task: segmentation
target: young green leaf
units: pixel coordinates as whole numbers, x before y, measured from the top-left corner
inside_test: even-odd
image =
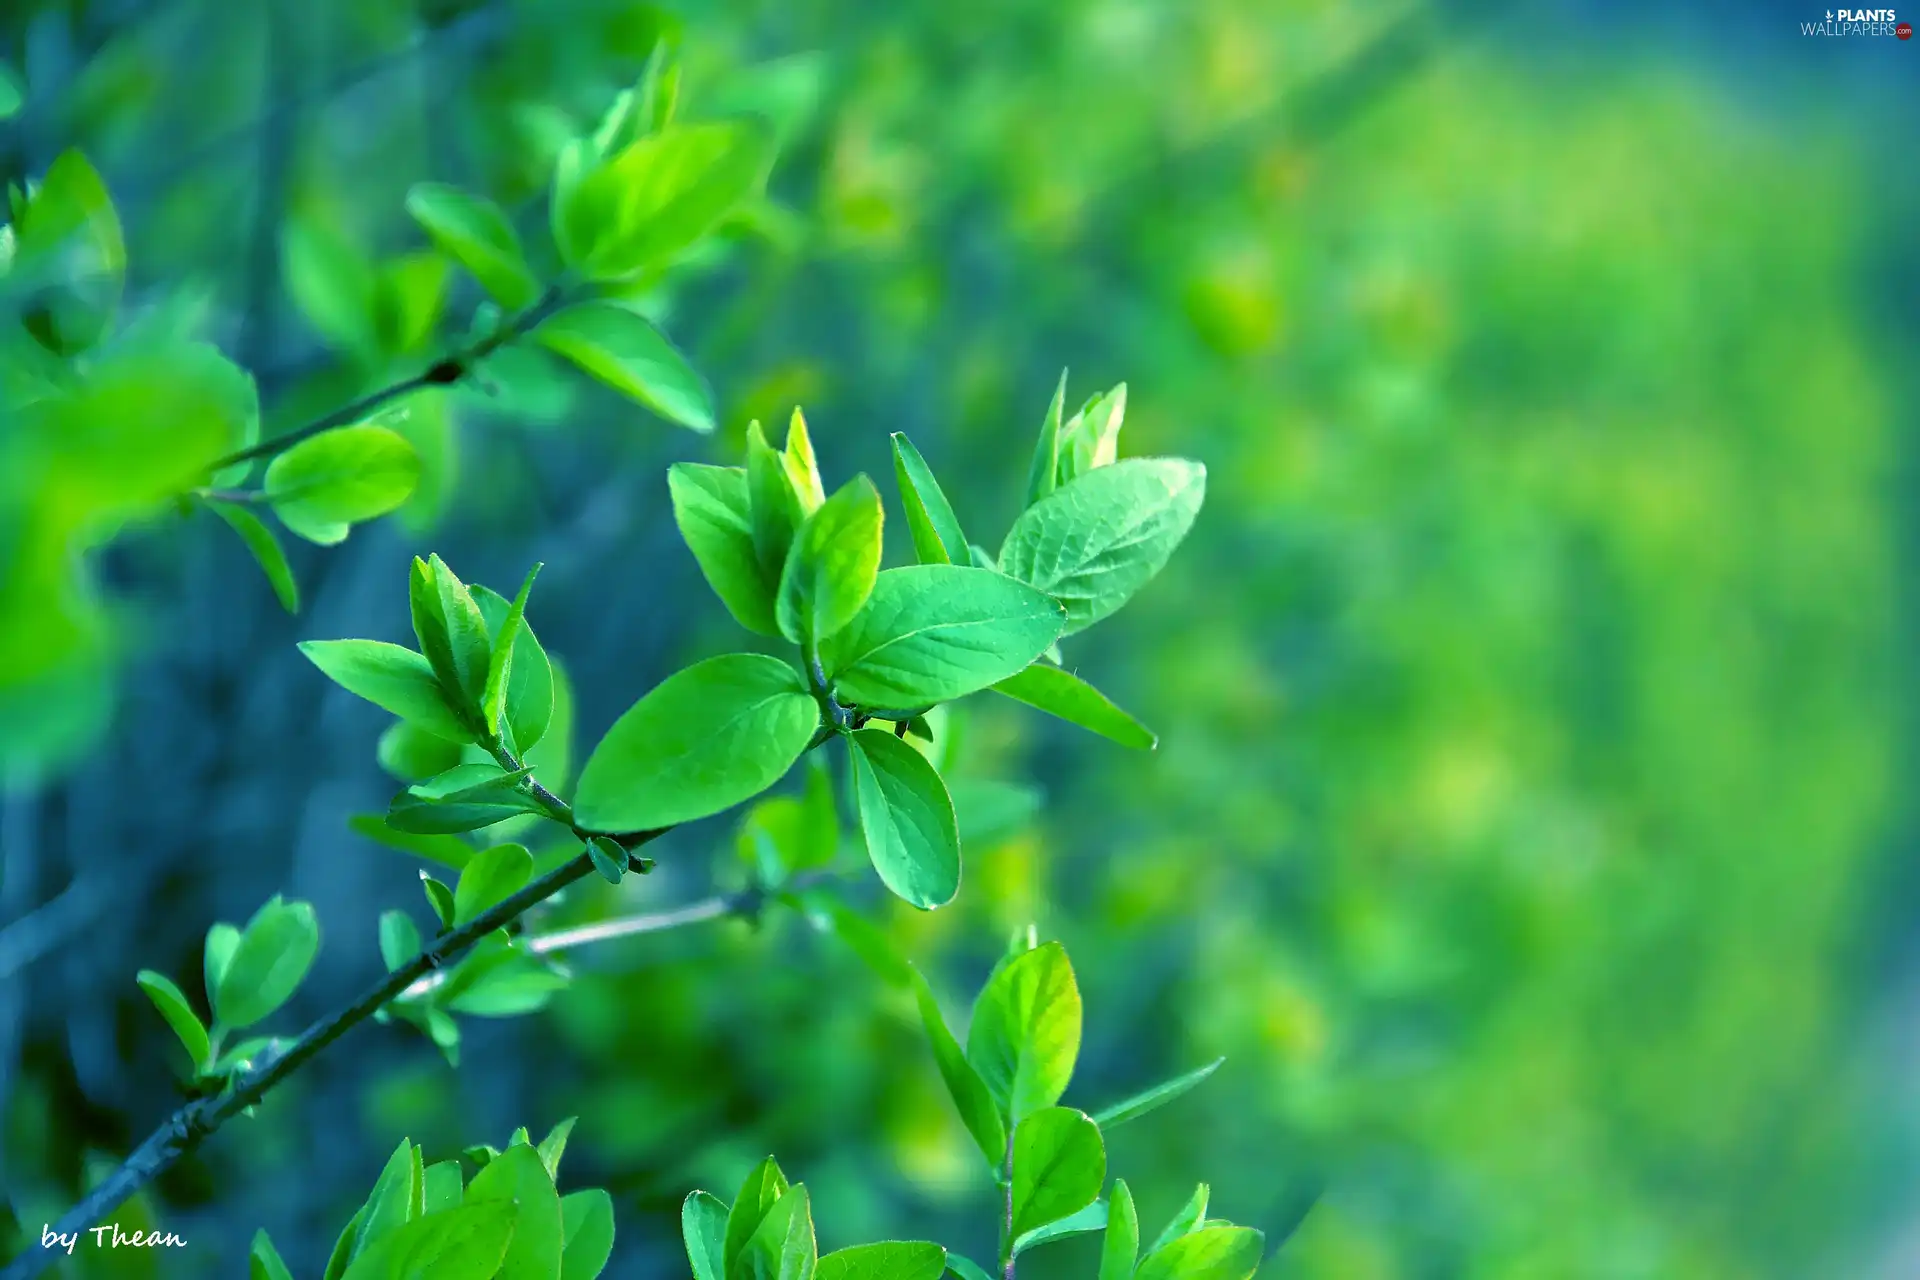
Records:
[[[730,1279],[752,1240],[790,1188],[775,1158],[769,1155],[747,1175],[727,1217],[724,1235],[723,1274]]]
[[[582,371],[670,421],[702,433],[711,432],[717,424],[710,389],[680,351],[644,317],[611,302],[592,302],[565,309],[542,322],[533,332],[534,340],[578,366]]]
[[[245,928],[213,994],[213,1009],[218,1022],[231,1029],[245,1028],[269,1016],[290,998],[304,978],[319,948],[319,930],[312,906],[303,902],[284,903],[277,895],[258,910]]]
[[[957,894],[961,872],[960,843],[953,805],[939,774],[920,752],[884,730],[862,729],[850,734],[849,745],[856,803],[869,856],[884,884],[898,896],[917,908],[928,910],[950,903]]]
[[[1010,530],[998,558],[1003,571],[1050,594],[1066,607],[1068,618],[1062,634],[1074,634],[1114,613],[1159,571],[1191,528],[1204,499],[1206,471],[1202,464],[1182,459],[1144,458],[1123,461],[1091,471],[1024,511]]]
[[[424,1193],[417,1179],[417,1153],[412,1143],[404,1137],[383,1169],[359,1216],[360,1224],[349,1257],[357,1259],[383,1238],[392,1234],[420,1215],[414,1211],[415,1200]]]
[[[1059,449],[1057,485],[1064,486],[1091,470],[1112,464],[1117,458],[1117,440],[1125,416],[1126,386],[1122,383],[1105,394],[1093,397],[1073,419],[1062,428]]]
[[[412,960],[421,951],[421,940],[418,929],[411,917],[399,910],[389,910],[382,913],[379,922],[379,943],[383,961],[390,972]]]
[[[1153,732],[1077,676],[1058,667],[1036,662],[1018,674],[992,686],[995,691],[1108,738],[1122,745],[1151,751],[1158,743]]]
[[[298,586],[279,541],[271,529],[246,507],[227,502],[215,501],[207,504],[211,510],[233,529],[245,545],[266,576],[282,606],[289,614],[297,614],[299,609]]]
[[[480,708],[491,660],[490,630],[472,592],[436,554],[424,562],[414,559],[409,580],[410,609],[417,637],[452,706],[477,727]]]
[[[1064,369],[1043,423],[1030,469],[1026,502],[1029,508],[1051,494],[1057,486],[1058,462],[1067,373]]]
[[[668,262],[710,232],[728,213],[763,186],[772,160],[772,136],[756,121],[728,121],[670,128],[636,141],[601,166],[578,179],[556,216],[563,233],[557,237],[590,279],[620,279]]]
[[[790,419],[789,431],[782,459],[800,501],[802,513],[809,515],[820,507],[825,500],[824,487],[808,429],[800,409],[796,407]]]
[[[546,806],[526,789],[527,769],[507,773],[490,764],[461,765],[395,796],[385,817],[388,825],[399,831],[418,834],[455,834],[485,828],[523,814],[547,815]]]
[[[455,915],[454,891],[422,870],[419,874],[426,897],[440,923],[443,930],[452,928]]]
[[[328,217],[297,214],[287,220],[282,240],[282,264],[288,295],[316,333],[333,346],[340,347],[364,365],[378,359],[380,343],[376,328],[378,281],[374,265],[360,249],[345,238]]]
[[[941,1245],[926,1242],[883,1241],[839,1250],[819,1258],[812,1280],[939,1280],[947,1265],[947,1252]]]
[[[173,1031],[188,1055],[190,1064],[196,1070],[207,1064],[211,1056],[209,1035],[178,986],[165,976],[155,971],[143,969],[136,976],[135,980]]]
[[[682,1226],[683,1238],[693,1274],[693,1280],[725,1280],[725,1237],[730,1208],[723,1202],[705,1191],[695,1191],[684,1200],[682,1211]]]
[[[519,1240],[522,1209],[510,1200],[496,1200],[466,1204],[409,1222],[356,1259],[345,1272],[342,1280],[492,1280],[511,1276],[503,1267],[511,1242]]]
[[[1137,1211],[1129,1188],[1124,1180],[1116,1180],[1110,1195],[1108,1218],[1097,1280],[1132,1280],[1138,1254],[1139,1234]]]
[[[995,1280],[984,1268],[965,1257],[956,1253],[949,1252],[946,1261],[947,1271],[961,1280]]]
[[[488,732],[499,734],[506,706],[510,673],[513,665],[515,641],[523,627],[525,607],[534,580],[542,566],[536,563],[528,573],[502,624],[492,638],[490,659],[481,700]],[[549,714],[551,690],[549,677]]]
[[[587,843],[587,851],[596,871],[610,884],[618,885],[623,879],[628,861],[626,850],[615,841],[605,836],[595,836]]]
[[[869,708],[915,708],[950,700],[983,689],[1024,669],[1057,637],[1065,616],[1059,605],[1039,591],[990,570],[947,565],[927,565],[882,571],[862,613],[823,645],[822,659],[841,699]]]
[[[1097,1200],[1082,1209],[1029,1231],[1015,1239],[1013,1248],[1016,1255],[1042,1244],[1055,1240],[1105,1230],[1108,1220],[1108,1204]]]
[[[1248,1280],[1258,1269],[1264,1250],[1264,1234],[1251,1228],[1219,1225],[1205,1227],[1149,1252],[1135,1273],[1135,1280]]]
[[[593,1280],[601,1274],[611,1256],[615,1235],[614,1211],[610,1195],[603,1189],[590,1189],[569,1194],[560,1200],[563,1223],[563,1254],[559,1280]]]
[[[467,923],[526,886],[533,877],[533,862],[528,850],[519,844],[500,844],[478,852],[460,876],[454,897],[454,922],[456,926]]]
[[[530,1146],[511,1146],[483,1168],[466,1188],[465,1203],[468,1207],[501,1200],[518,1203],[518,1219],[497,1275],[497,1280],[552,1280],[560,1273],[564,1243],[564,1224],[558,1193],[536,1149]]]
[[[986,1083],[970,1062],[951,1033],[925,980],[915,970],[916,999],[924,1028],[944,1082],[966,1127],[991,1168],[999,1170],[1007,1149],[1007,1126],[1002,1113]]]
[[[557,1181],[558,1166],[564,1154],[568,1140],[579,1118],[571,1116],[559,1122],[536,1147],[551,1176]]]
[[[809,744],[818,722],[818,709],[795,670],[766,655],[734,654],[709,659],[668,677],[620,717],[595,749],[580,774],[573,808],[578,823],[592,831],[621,832],[668,826],[717,813],[754,796],[779,780]]]
[[[770,637],[780,635],[775,616],[778,581],[763,574],[755,547],[747,473],[745,469],[678,462],[669,468],[669,483],[676,524],[711,587],[741,626]]]
[[[1049,1107],[1033,1112],[1018,1122],[1013,1139],[1011,1210],[1011,1232],[1015,1239],[1075,1213],[1093,1203],[1105,1181],[1106,1157],[1099,1129],[1088,1116],[1071,1108]]]
[[[432,1214],[459,1206],[463,1202],[464,1180],[458,1160],[445,1160],[426,1167],[423,1176],[423,1207],[425,1213]]]
[[[896,477],[918,559],[921,564],[968,563],[968,543],[946,496],[919,452],[904,434],[896,432],[892,436]]]
[[[424,780],[454,767],[463,761],[461,748],[400,719],[384,730],[376,745],[376,758],[382,769],[400,781],[410,784]]]
[[[301,537],[324,546],[344,541],[353,524],[376,518],[398,508],[413,492],[421,477],[420,457],[404,437],[386,427],[368,424],[331,429],[295,445],[269,463],[263,481],[264,495],[284,525]]]
[[[1197,1185],[1194,1193],[1147,1248],[1147,1253],[1151,1254],[1158,1251],[1170,1243],[1199,1229],[1205,1222],[1210,1193],[1209,1184],[1202,1183]]]
[[[514,312],[530,305],[539,297],[540,283],[527,263],[517,235],[505,214],[493,202],[440,183],[415,184],[406,197],[406,208],[441,250],[461,264],[502,307]]]
[[[230,923],[220,922],[210,927],[206,936],[203,957],[204,981],[209,1001],[231,963],[233,955],[237,949],[241,938],[240,930]]]
[[[867,477],[861,474],[837,491],[804,520],[785,560],[777,603],[777,619],[783,635],[804,647],[824,640],[842,629],[857,615],[873,591],[881,559],[883,510],[878,492]]]
[[[95,167],[79,152],[71,149],[60,154],[47,169],[23,210],[15,210],[14,270],[35,266],[40,269],[19,278],[30,279],[44,271],[56,278],[57,286],[45,290],[25,316],[29,329],[51,350],[70,355],[92,346],[109,330],[125,284],[126,258],[121,225],[106,187]]]
[[[564,763],[530,753],[538,746],[548,743],[550,730],[556,735],[552,744],[561,751],[566,750],[565,731],[570,722],[563,682],[523,613],[516,631],[511,669],[506,678],[503,718],[511,744],[519,751],[525,764],[537,766],[541,778],[555,788],[566,771]],[[496,648],[504,631],[513,605],[488,587],[476,585],[470,589]]]
[[[24,84],[18,73],[8,64],[0,61],[0,121],[8,120],[17,115],[25,104],[26,92]]]
[[[809,1194],[803,1185],[795,1185],[781,1196],[732,1263],[728,1274],[731,1280],[811,1280],[817,1264],[817,1244],[811,1216]]]
[[[453,835],[426,835],[399,831],[388,825],[383,814],[357,814],[348,818],[349,829],[389,848],[434,862],[455,871],[462,869],[474,853],[473,846]]]
[[[259,1229],[253,1238],[249,1252],[249,1280],[293,1280],[291,1275],[264,1229]]]
[[[757,420],[749,425],[746,439],[747,457],[746,464],[751,514],[751,526],[756,558],[762,577],[775,585],[777,601],[779,583],[803,518],[800,500],[782,457],[771,449]]]
[[[968,1037],[967,1056],[1004,1114],[1016,1124],[1026,1116],[1056,1103],[1070,1083],[1082,1032],[1082,1002],[1066,951],[1058,942],[1050,942],[1007,961],[989,981],[976,1002]]]
[[[1194,1070],[1134,1095],[1095,1114],[1095,1119],[1103,1131],[1156,1110],[1188,1092],[1215,1072],[1226,1060],[1222,1057]]]
[[[371,640],[303,641],[298,648],[328,677],[350,692],[447,741],[462,744],[473,741],[474,735],[456,714],[425,656],[397,645]]]

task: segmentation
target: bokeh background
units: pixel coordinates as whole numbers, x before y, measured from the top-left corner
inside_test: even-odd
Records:
[[[506,588],[544,559],[532,617],[576,689],[575,750],[675,666],[740,642],[673,532],[663,475],[669,460],[734,461],[745,424],[805,406],[831,483],[886,468],[886,432],[908,430],[988,544],[1017,510],[1029,445],[1062,365],[1078,395],[1128,382],[1127,452],[1196,455],[1211,468],[1208,508],[1164,577],[1073,654],[1080,668],[1161,731],[1160,751],[1139,756],[1005,704],[969,716],[959,772],[1044,793],[1036,814],[970,842],[962,900],[931,917],[854,895],[936,979],[957,1019],[1012,928],[1030,919],[1070,948],[1088,1004],[1088,1042],[1069,1100],[1092,1106],[1222,1053],[1228,1064],[1199,1093],[1117,1134],[1111,1158],[1156,1224],[1202,1179],[1218,1213],[1269,1232],[1268,1274],[1310,1277],[1827,1277],[1920,1274],[1915,1202],[1919,824],[1911,778],[1916,490],[1920,41],[1803,38],[1798,5],[1360,3],[1355,0],[745,0],[683,8],[687,111],[762,110],[786,132],[768,207],[673,282],[671,327],[717,387],[725,426],[705,440],[530,363],[500,370],[501,393],[422,400],[410,422],[433,480],[404,515],[294,556],[309,605],[286,617],[228,532],[206,517],[155,521],[92,555],[89,641],[10,586],[8,652],[61,658],[64,683],[3,688],[10,779],[0,817],[0,1189],[31,1231],[174,1106],[167,1033],[131,981],[138,967],[196,975],[203,932],[281,890],[317,904],[326,944],[286,1028],[352,996],[376,974],[378,911],[419,907],[414,864],[345,827],[392,792],[372,753],[385,717],[329,687],[292,647],[299,638],[405,635],[407,557],[434,548],[466,577]],[[256,1226],[311,1275],[401,1134],[440,1154],[579,1114],[564,1181],[613,1189],[620,1277],[684,1276],[676,1209],[693,1185],[724,1193],[766,1151],[813,1188],[824,1248],[896,1234],[992,1253],[991,1201],[910,1015],[854,959],[792,918],[769,915],[580,952],[578,982],[536,1018],[470,1023],[458,1072],[405,1027],[363,1028],[127,1209],[191,1239],[190,1256],[102,1254],[74,1275],[235,1276]],[[401,199],[414,180],[448,179],[535,212],[555,148],[633,80],[667,14],[623,0],[8,0],[0,56],[26,72],[28,108],[0,130],[0,164],[19,177],[77,144],[105,173],[127,229],[132,309],[192,316],[259,374],[272,421],[290,424],[358,388],[280,270],[288,227],[317,227],[381,261],[420,249]],[[654,877],[575,896],[568,919],[672,905],[739,881],[734,826],[721,818],[665,841]],[[1093,1255],[1083,1241],[1030,1254],[1023,1277],[1083,1275]]]

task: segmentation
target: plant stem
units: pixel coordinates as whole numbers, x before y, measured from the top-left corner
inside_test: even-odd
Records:
[[[1004,1168],[1005,1194],[1002,1226],[1001,1261],[1003,1280],[1015,1280],[1016,1264],[1013,1229],[1014,1218],[1013,1135],[1009,1132]]]
[[[476,365],[504,345],[525,334],[565,304],[566,296],[561,286],[551,286],[539,300],[491,334],[470,347],[442,359],[417,374],[377,390],[296,429],[216,459],[204,469],[210,474],[240,463],[276,455],[322,432],[363,421],[384,405],[426,387],[453,384],[472,373]]]

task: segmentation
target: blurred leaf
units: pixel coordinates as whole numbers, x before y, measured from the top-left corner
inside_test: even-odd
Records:
[[[126,259],[121,226],[111,198],[98,172],[80,151],[67,150],[54,159],[21,213],[15,216],[12,274],[43,286],[35,296],[26,320],[37,338],[54,351],[69,355],[92,346],[109,331],[125,285]]]
[[[453,928],[455,915],[454,892],[448,886],[428,875],[424,870],[419,873],[424,892],[443,930]]]
[[[211,501],[207,506],[237,533],[265,574],[284,609],[292,615],[299,612],[298,586],[278,539],[268,526],[245,507],[223,501]]]
[[[1082,1004],[1073,970],[1062,945],[1051,942],[1013,958],[991,978],[976,1002],[968,1035],[967,1057],[994,1098],[1002,1114],[1017,1125],[1024,1117],[1054,1105],[1065,1091],[1073,1072],[1081,1040]]]
[[[25,102],[25,85],[18,73],[8,64],[0,61],[0,121],[8,120],[19,113]]]
[[[535,340],[578,366],[581,370],[674,423],[705,433],[714,430],[715,415],[711,394],[704,380],[677,348],[645,318],[613,303],[593,302],[568,308],[543,321],[532,333]]]
[[[1014,1240],[1080,1211],[1095,1201],[1106,1178],[1106,1156],[1099,1129],[1089,1117],[1071,1108],[1049,1107],[1029,1113],[1019,1120],[1013,1139],[1013,1172],[1010,1227]]]
[[[541,284],[527,263],[516,233],[504,213],[493,202],[443,184],[424,183],[413,186],[406,199],[407,209],[441,250],[463,266],[501,306],[512,312],[529,306],[540,296]]]
[[[205,988],[210,1002],[226,972],[239,945],[242,932],[231,923],[219,922],[210,927],[205,939],[203,958]]]
[[[947,1270],[961,1280],[996,1280],[985,1268],[965,1257],[956,1253],[948,1252],[946,1259]]]
[[[963,1052],[946,1024],[930,989],[916,972],[916,996],[923,1026],[944,1082],[962,1120],[990,1168],[1000,1170],[1007,1152],[1007,1124],[988,1085]]]
[[[377,277],[373,262],[343,237],[326,217],[296,215],[286,223],[281,251],[288,294],[320,336],[365,364],[376,361],[381,347],[377,325]]]
[[[421,938],[417,927],[409,915],[399,910],[389,910],[382,913],[379,920],[379,943],[383,961],[390,972],[413,960],[421,951]]]
[[[350,829],[393,849],[426,859],[456,871],[463,869],[474,853],[472,845],[452,835],[431,835],[400,831],[388,825],[383,814],[356,814],[347,819]]]
[[[263,1228],[254,1235],[249,1252],[249,1280],[294,1280]]]
[[[849,735],[850,758],[856,801],[868,854],[878,874],[890,890],[914,907],[927,911],[952,901],[958,891],[961,874],[960,842],[952,801],[936,769],[916,750],[883,730],[863,729]]]
[[[381,767],[392,776],[405,783],[419,782],[451,769],[463,761],[460,747],[403,719],[391,724],[382,734],[376,746],[376,757]]]
[[[1156,735],[1090,685],[1058,667],[1036,662],[1017,674],[992,686],[996,691],[1126,746],[1150,751],[1158,744]]]
[[[336,428],[303,441],[276,457],[266,470],[263,489],[278,518],[295,534],[321,545],[337,544],[347,537],[353,524],[382,516],[400,506],[413,491],[420,475],[420,459],[408,441],[388,428],[370,425]]]
[[[1042,796],[1036,789],[996,780],[972,778],[950,778],[948,783],[964,845],[987,844],[1023,829],[1033,820],[1042,807]]]
[[[582,768],[573,805],[577,821],[587,830],[614,833],[664,827],[717,813],[757,794],[779,780],[805,749],[818,723],[818,708],[792,667],[765,655],[733,654],[709,659],[668,677],[618,719]]]

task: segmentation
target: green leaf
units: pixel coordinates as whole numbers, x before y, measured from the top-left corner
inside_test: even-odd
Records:
[[[1064,368],[1041,429],[1030,470],[1026,502],[1029,507],[1051,494],[1057,486],[1058,462],[1067,373]]]
[[[803,519],[800,499],[781,455],[771,449],[757,420],[749,425],[746,436],[748,485],[751,513],[751,527],[757,561],[763,578],[774,585],[777,602],[781,579]]]
[[[454,897],[454,923],[456,927],[470,922],[492,907],[525,887],[533,877],[533,860],[528,850],[519,844],[500,844],[478,852],[460,876]]]
[[[949,1252],[946,1261],[947,1270],[961,1280],[996,1280],[983,1267],[967,1258],[956,1253]]]
[[[1012,1234],[1016,1238],[1075,1213],[1093,1203],[1105,1181],[1106,1157],[1099,1129],[1084,1113],[1065,1107],[1050,1107],[1031,1113],[1019,1122],[1013,1138],[1013,1175],[1011,1199]]]
[[[926,1242],[883,1241],[839,1250],[819,1257],[813,1280],[939,1280],[947,1265],[947,1252],[941,1245]]]
[[[946,565],[923,565],[880,572],[866,606],[852,623],[823,645],[823,661],[840,697],[863,707],[901,709],[927,706],[976,692],[1021,671],[1055,639],[1065,618],[1060,606],[1039,591],[990,570]]]
[[[776,616],[783,635],[804,647],[822,641],[842,629],[857,615],[873,591],[881,560],[883,510],[878,492],[866,475],[860,475],[837,491],[805,519],[786,558],[780,582]]]
[[[425,1213],[431,1214],[457,1207],[463,1202],[464,1181],[458,1160],[445,1160],[426,1167],[423,1176],[423,1205]]]
[[[969,1031],[967,1055],[1004,1114],[1015,1122],[1057,1102],[1070,1082],[1081,1038],[1083,1006],[1066,950],[1057,942],[1051,942],[1011,959],[992,976],[976,1002]]]
[[[1147,1252],[1150,1256],[1170,1243],[1199,1229],[1205,1222],[1210,1193],[1209,1184],[1202,1183],[1197,1185],[1194,1193],[1147,1248]]]
[[[796,407],[790,419],[789,431],[782,459],[800,501],[802,513],[810,514],[819,508],[825,500],[825,493],[817,461],[806,424],[800,409]]]
[[[424,893],[441,925],[442,930],[452,928],[455,912],[453,891],[448,886],[428,875],[424,870],[419,873]]]
[[[136,976],[136,981],[171,1028],[188,1055],[191,1066],[196,1070],[208,1063],[211,1056],[209,1035],[178,986],[165,976],[155,971],[143,969]]]
[[[498,735],[505,708],[516,639],[524,624],[525,607],[534,580],[542,566],[537,563],[530,570],[499,629],[492,639],[491,650],[482,699],[482,706],[488,731]],[[547,713],[551,712],[551,687],[549,678],[549,702]]]
[[[605,836],[596,836],[587,842],[587,851],[596,871],[610,884],[618,885],[623,879],[628,862],[627,851],[615,841]]]
[[[682,1231],[693,1274],[693,1280],[725,1280],[725,1239],[729,1210],[726,1204],[706,1191],[695,1191],[684,1200],[682,1211]]]
[[[379,944],[383,960],[389,972],[398,969],[418,955],[421,950],[421,939],[417,926],[405,912],[395,909],[382,912],[379,922]]]
[[[747,1175],[727,1217],[724,1235],[723,1274],[731,1280],[752,1239],[790,1188],[774,1157],[768,1156]]]
[[[946,496],[921,455],[905,435],[895,432],[892,437],[896,477],[918,559],[921,564],[968,563],[968,543]]]
[[[1248,1280],[1258,1269],[1264,1250],[1264,1234],[1251,1228],[1220,1225],[1205,1227],[1148,1253],[1135,1274],[1135,1280]]]
[[[1002,1113],[986,1083],[970,1062],[948,1028],[929,987],[916,971],[916,996],[923,1026],[944,1082],[966,1127],[980,1149],[989,1167],[999,1171],[1007,1148],[1007,1126]]]
[[[591,302],[563,310],[544,321],[532,331],[534,339],[596,379],[670,421],[702,433],[711,432],[717,424],[710,389],[681,352],[645,318],[610,302]]]
[[[850,735],[849,742],[856,802],[869,857],[886,887],[910,904],[925,911],[946,904],[957,895],[961,872],[960,842],[953,804],[940,775],[919,751],[884,730],[862,729]]]
[[[355,832],[395,850],[426,859],[456,871],[462,869],[471,858],[474,851],[471,845],[453,835],[430,835],[400,831],[388,825],[383,814],[358,814],[348,818],[348,826]]]
[[[373,262],[336,230],[330,217],[297,214],[286,222],[282,243],[282,261],[287,293],[316,332],[333,345],[344,349],[364,364],[377,359],[381,347],[376,320],[379,283]]]
[[[511,1201],[518,1204],[518,1220],[497,1275],[497,1280],[553,1280],[560,1273],[564,1238],[564,1224],[558,1194],[537,1150],[530,1146],[513,1146],[488,1163],[468,1185],[465,1200],[469,1207],[492,1201]]]
[[[808,919],[815,927],[835,935],[885,982],[897,988],[916,989],[921,980],[919,976],[898,952],[884,933],[871,921],[854,911],[834,895],[808,890],[798,895],[797,900]]]
[[[299,609],[298,587],[278,538],[267,525],[245,507],[228,502],[214,501],[208,503],[209,508],[235,531],[265,574],[283,608],[290,614],[297,614]]]
[[[473,593],[437,554],[424,561],[415,558],[410,569],[409,588],[410,612],[416,636],[449,701],[464,721],[478,730],[480,705],[491,661],[490,630]]]
[[[589,1189],[563,1196],[560,1202],[564,1228],[562,1265],[559,1280],[593,1280],[601,1274],[611,1256],[615,1237],[614,1211],[610,1195],[603,1189]]]
[[[524,615],[524,607],[513,645],[513,663],[506,680],[504,718],[512,745],[520,752],[524,764],[538,766],[542,779],[555,789],[566,771],[563,758],[560,762],[528,755],[547,741],[550,730],[559,735],[553,744],[557,750],[565,751],[564,734],[571,715],[564,703],[565,689],[551,661]],[[497,649],[513,606],[498,593],[484,586],[474,586],[471,591]]]
[[[1095,1119],[1104,1131],[1155,1110],[1185,1094],[1214,1073],[1226,1060],[1221,1057],[1201,1067],[1134,1095],[1095,1114]]]
[[[325,675],[352,693],[437,736],[454,743],[468,743],[474,736],[455,713],[425,656],[391,643],[360,639],[345,640],[301,642],[298,647]]]
[[[19,113],[25,104],[25,85],[18,73],[8,64],[0,61],[0,121],[9,120]]]
[[[352,1253],[365,1212],[363,1205],[349,1221],[337,1238],[324,1273],[324,1280],[338,1280],[346,1271],[352,1259]]]
[[[761,635],[779,636],[775,614],[778,581],[763,573],[755,548],[747,472],[742,468],[677,462],[669,468],[669,484],[676,524],[713,590],[739,624]]]
[[[546,815],[547,809],[524,787],[529,770],[523,769],[508,773],[491,764],[459,765],[394,797],[385,820],[398,831],[425,834],[452,834],[485,828],[522,814]]]
[[[1063,486],[1093,469],[1110,465],[1117,460],[1117,443],[1124,417],[1127,387],[1123,383],[1104,394],[1093,397],[1073,419],[1062,428],[1059,447],[1057,483]]]
[[[210,927],[206,936],[203,957],[205,989],[210,1002],[230,964],[241,938],[240,930],[230,923],[220,922]]]
[[[573,185],[558,209],[559,241],[572,264],[596,280],[621,279],[670,261],[717,226],[737,206],[763,187],[773,156],[771,133],[757,122],[731,121],[674,127],[636,141]]]
[[[1032,506],[1015,521],[998,555],[1003,572],[1038,587],[1060,601],[1069,615],[1062,635],[1078,632],[1117,611],[1162,568],[1192,526],[1204,499],[1206,471],[1201,464],[1183,459],[1141,458],[1119,462],[1091,471]]]
[[[580,826],[598,832],[626,832],[664,827],[714,814],[752,797],[779,780],[808,745],[818,724],[818,710],[796,671],[766,655],[734,654],[709,659],[668,677],[618,719],[590,756],[580,775],[573,810]]]
[[[374,519],[397,508],[412,494],[422,474],[419,456],[405,438],[387,427],[367,424],[332,429],[303,441],[277,456],[267,467],[263,481],[264,495],[284,525],[301,537],[324,546],[345,540],[352,524]]]
[[[232,1029],[245,1028],[269,1016],[290,998],[304,978],[319,948],[319,929],[312,906],[303,902],[286,903],[277,895],[260,908],[246,926],[213,995],[214,1014],[221,1024]]]
[[[433,777],[462,763],[464,757],[460,747],[404,721],[396,721],[383,732],[376,745],[376,758],[382,769],[400,781],[411,784]]]
[[[345,1280],[489,1280],[510,1275],[502,1268],[512,1242],[517,1243],[523,1208],[505,1200],[483,1203],[468,1203],[408,1223],[358,1259],[345,1271]]]
[[[1137,1212],[1131,1192],[1124,1180],[1116,1180],[1110,1196],[1108,1217],[1097,1280],[1132,1280],[1138,1254],[1139,1236]]]
[[[1150,751],[1158,744],[1156,735],[1093,687],[1061,668],[1036,662],[1020,673],[993,686],[995,691],[1108,738],[1122,745]]]
[[[549,1134],[536,1146],[551,1176],[557,1181],[558,1166],[564,1154],[569,1137],[576,1125],[578,1117],[567,1117],[555,1125]]]
[[[1016,1255],[1042,1244],[1059,1239],[1101,1231],[1106,1227],[1108,1219],[1108,1204],[1097,1200],[1082,1209],[1029,1231],[1014,1240],[1014,1251]]]
[[[264,1229],[256,1230],[249,1251],[249,1280],[293,1280],[291,1275]]]
[[[402,1139],[377,1180],[359,1215],[360,1225],[350,1253],[351,1258],[358,1259],[383,1238],[391,1235],[419,1216],[414,1210],[415,1200],[424,1194],[417,1175],[417,1152],[410,1141]]]
[[[949,789],[952,796],[964,844],[974,846],[990,843],[1026,827],[1041,809],[1042,795],[1036,789],[993,779],[975,778],[956,778],[951,780]]]
[[[731,1280],[810,1280],[817,1265],[817,1244],[810,1211],[810,1198],[805,1186],[796,1185],[782,1195],[765,1217],[731,1265],[728,1274]]]
[[[446,185],[425,183],[416,185],[407,193],[406,208],[439,248],[466,269],[501,306],[511,311],[527,307],[538,298],[541,284],[526,261],[518,237],[506,215],[493,202]]]
[[[35,264],[58,284],[38,299],[26,318],[29,327],[49,348],[70,355],[93,345],[109,331],[123,291],[126,260],[122,229],[109,194],[98,172],[80,152],[69,149],[58,156],[45,172],[25,208],[14,217],[16,271]]]

